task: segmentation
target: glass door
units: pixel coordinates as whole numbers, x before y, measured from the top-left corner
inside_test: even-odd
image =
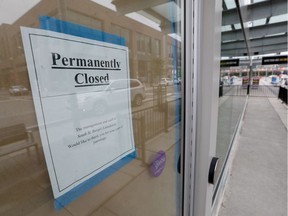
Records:
[[[182,177],[179,166],[181,150],[183,146],[181,125],[184,117],[181,108],[183,98],[184,68],[182,59],[183,35],[181,27],[183,23],[183,4],[179,1],[84,0],[80,1],[68,0],[5,1],[0,2],[0,135],[1,184],[0,197],[0,215],[46,215],[137,216],[182,215]]]
[[[209,216],[213,214],[213,193],[216,181],[217,163],[218,162],[216,152],[218,110],[219,82],[220,66],[221,36],[220,31],[221,27],[222,5],[221,1],[200,0],[187,3],[186,8],[186,19],[190,21],[185,22],[185,65],[186,69],[185,108],[185,129],[185,172],[184,177],[185,187],[190,182],[190,187],[184,189],[184,209],[188,214],[193,215]],[[187,176],[188,172],[191,177]]]

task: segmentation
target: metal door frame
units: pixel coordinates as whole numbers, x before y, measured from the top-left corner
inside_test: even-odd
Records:
[[[183,152],[182,163],[183,164],[182,171],[184,171],[183,180],[183,215],[196,216],[210,216],[212,211],[212,207],[213,185],[208,183],[208,175],[211,159],[215,154],[216,148],[218,109],[219,79],[220,67],[221,35],[222,1],[194,0],[194,1],[184,1],[184,28],[184,48],[183,46],[185,71],[183,115],[184,115],[183,126],[183,139],[185,144],[182,151]]]

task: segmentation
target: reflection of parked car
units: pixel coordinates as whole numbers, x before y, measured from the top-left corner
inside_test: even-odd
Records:
[[[161,78],[160,83],[160,85],[173,85],[173,80],[168,78]]]
[[[100,115],[104,114],[113,110],[113,109],[117,110],[121,110],[123,108],[127,107],[127,102],[126,100],[128,91],[130,91],[131,102],[137,106],[140,106],[146,97],[145,88],[143,84],[139,80],[135,79],[129,79],[131,80],[123,79],[118,80],[110,80],[110,84],[104,89],[100,91],[95,91],[85,93],[77,94],[75,102],[77,103],[76,107],[84,112],[88,111],[92,111]],[[69,103],[68,101],[69,107],[75,107],[75,105],[72,99]]]
[[[11,95],[23,95],[28,94],[28,89],[25,87],[21,85],[14,85],[16,86],[11,86],[9,89],[10,96]]]
[[[130,79],[131,98],[133,103],[137,106],[143,105],[142,104],[143,100],[146,98],[145,87],[139,80],[135,79]]]
[[[138,106],[142,105],[142,101],[146,98],[145,88],[144,86],[139,80],[135,79],[130,79],[130,91],[132,103]],[[107,87],[106,91],[112,91],[112,92],[116,91],[115,94],[118,91],[125,90],[127,85],[127,80],[123,80],[119,79],[121,80],[115,80],[111,81],[109,86]]]

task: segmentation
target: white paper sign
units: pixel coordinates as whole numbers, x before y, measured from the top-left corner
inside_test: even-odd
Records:
[[[127,47],[116,45],[49,31],[22,27],[21,30],[29,76],[44,153],[55,199],[121,159],[135,150],[133,134],[131,111],[128,53]]]

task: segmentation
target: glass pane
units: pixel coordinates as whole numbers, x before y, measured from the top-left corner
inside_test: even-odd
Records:
[[[218,123],[217,134],[216,155],[219,159],[218,167],[216,171],[215,184],[214,196],[215,198],[223,170],[224,170],[226,161],[229,155],[230,148],[233,140],[245,105],[249,72],[249,58],[246,56],[247,54],[246,48],[244,40],[236,40],[237,29],[241,28],[241,24],[235,24],[233,29],[232,27],[230,31],[222,31],[221,58],[221,65],[219,83],[220,81],[219,92]],[[225,42],[223,35],[229,33],[229,38],[225,38],[231,42]]]
[[[177,1],[161,1],[99,0],[95,1],[51,0],[33,1],[5,0],[0,3],[0,152],[1,167],[0,215],[67,215],[115,216],[180,215],[181,209],[181,176],[176,169],[181,147],[181,118],[182,78],[183,69],[181,51],[182,44],[181,23],[182,5]]]

